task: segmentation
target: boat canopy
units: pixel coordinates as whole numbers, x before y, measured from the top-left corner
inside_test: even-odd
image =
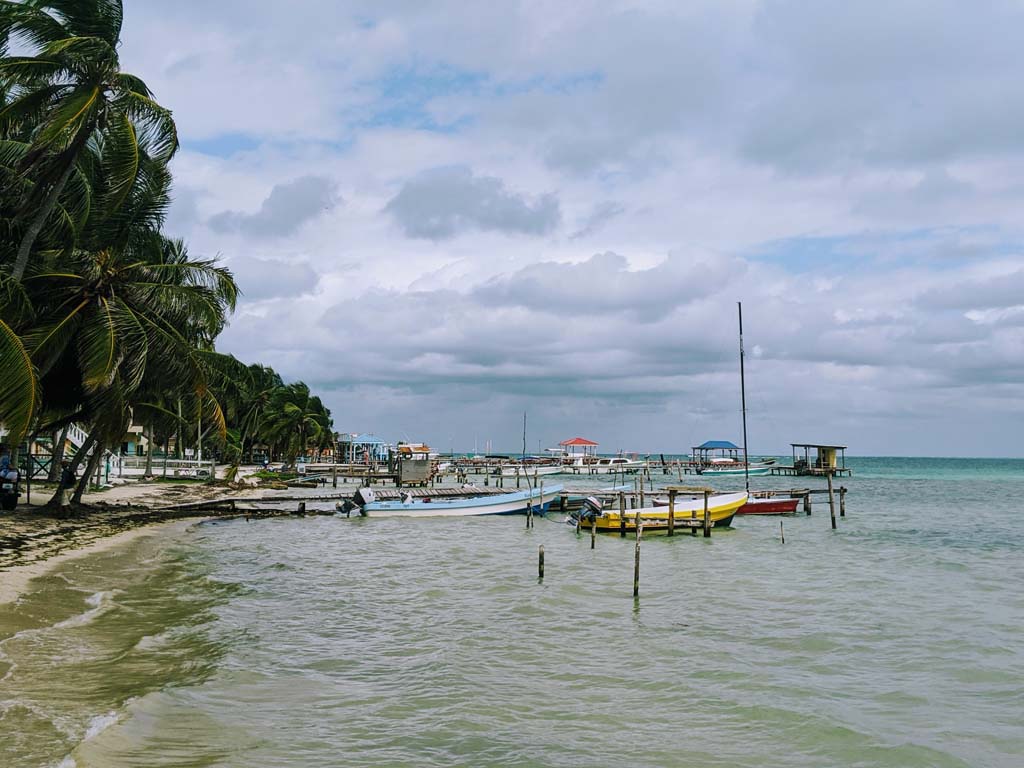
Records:
[[[729,441],[711,440],[712,441],[707,441],[701,445],[694,448],[694,450],[739,450],[739,447]]]

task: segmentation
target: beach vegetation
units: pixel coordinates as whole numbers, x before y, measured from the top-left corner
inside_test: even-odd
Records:
[[[331,413],[303,382],[286,383],[269,366],[247,365],[215,347],[241,293],[233,275],[219,260],[192,255],[185,242],[167,236],[162,228],[172,199],[169,163],[179,144],[174,120],[141,79],[121,71],[118,54],[122,17],[121,0],[14,0],[0,3],[0,371],[0,421],[12,446],[44,434],[53,439],[55,462],[72,425],[80,425],[87,435],[68,458],[74,471],[82,470],[73,498],[77,503],[107,450],[117,450],[131,422],[141,424],[148,443],[146,475],[154,475],[153,454],[159,445],[181,458],[185,445],[201,447],[236,466],[258,446],[288,460],[333,443]]]

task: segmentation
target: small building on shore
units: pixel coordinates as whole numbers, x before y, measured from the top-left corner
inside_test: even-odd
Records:
[[[386,462],[388,458],[389,448],[385,441],[371,434],[347,433],[339,433],[337,442],[338,452],[337,462],[345,464],[372,464],[380,462]]]

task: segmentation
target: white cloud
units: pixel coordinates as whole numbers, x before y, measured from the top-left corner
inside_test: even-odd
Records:
[[[123,66],[144,78],[175,113],[185,147],[175,162],[177,198],[168,227],[188,239],[193,253],[221,254],[238,275],[246,295],[222,345],[247,359],[265,361],[323,391],[340,427],[470,446],[475,437],[514,441],[524,406],[544,440],[591,432],[609,448],[677,449],[737,428],[735,301],[743,299],[747,336],[753,437],[769,451],[808,434],[849,443],[853,452],[1016,452],[1011,435],[1024,427],[1019,209],[1024,201],[1024,99],[1019,88],[1024,56],[1016,38],[1024,10],[1006,3],[801,3],[779,0],[679,3],[649,1],[475,4],[305,1],[299,14],[292,3],[143,1],[127,6]]]

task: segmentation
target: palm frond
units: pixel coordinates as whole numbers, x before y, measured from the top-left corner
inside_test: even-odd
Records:
[[[27,431],[36,409],[39,395],[36,372],[25,346],[7,323],[0,321],[0,370],[4,371],[0,379],[0,419],[10,434],[11,441],[17,444]]]

